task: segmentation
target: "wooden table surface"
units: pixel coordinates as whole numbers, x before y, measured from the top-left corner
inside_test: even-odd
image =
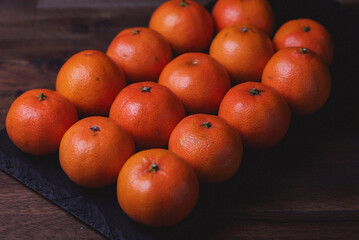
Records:
[[[304,128],[304,135],[299,142],[302,149],[286,154],[278,153],[279,158],[285,156],[293,156],[293,159],[273,159],[273,164],[260,162],[258,166],[244,167],[242,181],[238,187],[244,195],[222,200],[222,204],[213,210],[213,216],[200,231],[207,232],[206,239],[359,239],[359,129],[353,121],[333,132],[337,135],[337,139],[321,140],[316,147],[309,146],[314,140],[306,144],[305,136],[312,137],[305,128],[312,121],[319,126],[323,121],[320,116],[303,120],[305,124],[296,124]],[[135,26],[146,26],[150,16],[156,5],[164,1],[159,0],[151,2],[144,0],[134,2],[122,1],[79,0],[73,1],[37,0],[1,0],[0,5],[0,129],[4,129],[5,117],[12,101],[24,91],[34,88],[47,88],[54,89],[57,72],[66,59],[80,50],[93,49],[105,51],[112,38],[123,28]],[[99,233],[4,173],[0,170],[0,239],[105,239]],[[277,155],[274,149],[271,153],[272,159]]]

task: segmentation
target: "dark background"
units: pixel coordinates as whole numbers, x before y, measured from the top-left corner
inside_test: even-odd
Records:
[[[123,229],[125,239],[136,239],[132,231],[136,230],[143,236],[181,239],[190,236],[195,239],[359,239],[359,100],[358,87],[359,51],[359,26],[358,3],[344,6],[332,1],[315,1],[271,0],[278,27],[287,20],[304,17],[312,18],[322,23],[332,34],[335,45],[335,54],[331,69],[333,87],[331,98],[322,110],[306,118],[293,117],[291,127],[285,140],[274,149],[258,152],[245,151],[243,163],[237,175],[231,181],[213,186],[201,186],[200,202],[192,215],[177,227],[166,229],[149,229],[133,224]],[[153,10],[163,1],[132,1],[68,0],[64,1],[48,0],[0,0],[0,129],[4,128],[5,117],[12,101],[24,91],[34,88],[54,88],[57,71],[70,56],[81,50],[94,49],[105,51],[112,38],[125,27],[146,26]],[[4,173],[0,171],[0,239],[99,239],[103,237],[83,223]]]

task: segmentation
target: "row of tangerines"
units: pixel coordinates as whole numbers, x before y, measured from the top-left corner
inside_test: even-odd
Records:
[[[6,121],[7,132],[15,145],[25,152],[38,155],[47,154],[59,150],[60,165],[71,181],[85,187],[102,187],[117,182],[117,195],[120,206],[133,220],[152,226],[174,225],[191,212],[197,201],[199,190],[197,178],[204,183],[222,182],[230,178],[237,172],[242,159],[243,145],[249,148],[262,149],[272,147],[283,139],[289,127],[291,114],[308,115],[319,109],[326,101],[330,92],[330,77],[328,68],[333,54],[333,46],[329,33],[321,24],[309,19],[292,20],[284,24],[276,33],[272,42],[269,37],[273,30],[274,22],[273,12],[268,2],[264,0],[238,1],[234,0],[218,0],[211,15],[202,5],[190,0],[172,0],[161,5],[153,14],[148,28],[143,27],[126,29],[119,33],[110,44],[106,54],[96,50],[87,50],[74,55],[61,67],[56,80],[56,92],[45,89],[30,90],[16,99],[9,110]],[[214,25],[219,33],[213,37]],[[84,118],[78,122],[78,113]],[[209,54],[199,53],[208,50]],[[173,51],[177,57],[173,59]]]

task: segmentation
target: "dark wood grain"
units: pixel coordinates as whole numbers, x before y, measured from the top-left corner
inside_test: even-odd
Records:
[[[320,126],[326,123],[322,119],[314,117],[301,123],[294,123],[290,134],[286,140],[287,145],[270,150],[270,159],[265,158],[266,152],[259,153],[258,158],[253,156],[254,152],[247,152],[239,172],[233,179],[226,183],[215,186],[214,194],[222,196],[220,203],[205,219],[198,219],[198,233],[188,233],[195,239],[351,239],[359,239],[359,124],[355,124],[355,118],[345,124],[337,120],[338,116],[332,115],[333,121],[342,124],[334,131],[326,134],[334,134],[330,139],[316,138],[316,134],[325,134],[320,132]],[[57,72],[61,66],[72,54],[85,49],[96,49],[105,51],[112,38],[123,28],[135,26],[147,26],[150,15],[161,0],[153,1],[140,0],[136,3],[128,1],[98,1],[78,0],[74,1],[34,0],[2,0],[0,4],[0,129],[4,128],[6,114],[14,99],[29,88],[47,88],[54,89]],[[0,170],[0,239],[104,239],[103,236],[38,194],[30,190]],[[304,129],[314,123],[313,134]],[[351,103],[359,108],[358,101],[354,101],[344,100]],[[342,107],[334,105],[333,109]]]
[[[71,215],[51,203],[46,199],[24,186],[6,174],[0,171],[0,234],[2,239],[106,239],[101,235],[91,229],[86,225],[76,219]]]

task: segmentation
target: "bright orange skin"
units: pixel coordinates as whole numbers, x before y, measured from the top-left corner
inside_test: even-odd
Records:
[[[156,9],[152,15],[150,20],[149,27],[159,32],[168,39],[174,51],[177,55],[187,52],[203,52],[207,50],[213,37],[214,31],[214,26],[212,18],[208,11],[201,5],[194,1],[186,0],[186,4],[181,4],[182,0],[172,0],[165,2]]]
[[[333,42],[329,32],[324,26],[317,22],[313,20],[309,19],[295,19],[287,22],[282,25],[275,34],[273,41],[276,50],[288,47],[305,47],[310,49],[322,57],[328,66],[329,66],[333,58]]]
[[[270,36],[273,31],[275,19],[273,10],[270,4],[267,0],[218,0],[215,5],[212,11],[212,14],[216,28],[218,32],[228,26],[238,23],[250,24],[260,29]]]
[[[167,147],[169,137],[172,131],[179,121],[185,116],[185,112],[182,103],[172,91],[166,87],[154,82],[140,82],[129,85],[120,92],[114,101],[110,111],[109,117],[115,120],[133,136],[137,149],[159,148],[163,148]],[[144,91],[145,87],[151,88],[148,92]]]
[[[293,47],[279,50],[271,59],[266,66],[263,72],[262,83],[275,88],[286,99],[292,110],[296,115],[304,116],[309,115],[318,110],[325,104],[330,94],[331,88],[331,80],[329,70],[327,66],[318,55],[309,49],[307,49],[305,54],[300,52],[300,48]]]
[[[172,132],[169,141],[169,150],[174,152],[185,159],[194,169],[200,181],[207,183],[216,183],[225,181],[232,177],[237,171],[240,165],[242,159],[243,147],[241,137],[236,129],[230,125],[224,120],[218,116],[205,114],[196,114],[188,116],[181,121]]]
[[[119,174],[117,184],[117,195],[118,201],[121,207],[126,214],[135,221],[150,226],[158,227],[174,225],[187,216],[192,210],[197,202],[199,191],[199,187],[197,178],[191,166],[183,159],[177,155],[165,149],[153,149],[135,153],[125,164]],[[148,171],[155,162],[158,168],[158,171]]]
[[[84,187],[95,188],[103,187],[115,183],[120,170],[127,159],[135,153],[135,146],[132,137],[121,127],[114,121],[106,117],[97,116],[82,119],[72,126],[64,135],[60,145],[59,156],[60,164],[63,170],[72,181],[79,185]]]
[[[113,39],[107,50],[107,55],[111,57],[125,73],[127,79],[129,83],[144,81],[157,81],[160,73],[163,68],[172,58],[172,50],[170,44],[167,39],[157,32],[148,28],[139,27],[135,28],[129,28],[122,31]]]
[[[207,54],[201,53],[185,53],[172,60],[163,70],[159,78],[158,83],[171,89],[180,99],[184,105],[185,109],[188,114],[199,113],[217,113],[220,103],[224,96],[231,86],[230,78],[225,68],[213,58]]]
[[[9,136],[13,143],[21,150],[27,153],[35,155],[43,155],[53,153],[58,151],[61,139],[68,128],[78,120],[78,115],[74,104],[58,93],[48,89],[33,89],[24,93],[13,102],[6,117],[6,129]],[[42,92],[47,98],[43,100],[39,100],[39,96]]]
[[[106,116],[114,99],[121,89],[125,87],[126,81],[123,71],[117,67],[115,63],[105,54],[96,50],[85,50],[74,55],[63,65],[58,74],[56,81],[56,91],[63,95],[75,104],[81,116],[101,115]]]
[[[245,146],[252,149],[266,149],[272,147],[281,141],[286,134],[290,124],[290,109],[286,101],[276,90],[261,83],[255,82],[247,82],[234,87],[227,93],[222,102],[219,109],[219,116],[226,120],[237,129],[242,137]],[[249,92],[254,88],[261,91],[258,95],[253,95]]]
[[[266,63],[270,59],[274,52],[274,49],[271,41],[266,34],[254,26],[242,24],[235,24],[220,31],[213,40],[209,52],[210,56],[211,56],[220,62],[227,70],[234,84],[250,81],[260,81],[262,73]]]

